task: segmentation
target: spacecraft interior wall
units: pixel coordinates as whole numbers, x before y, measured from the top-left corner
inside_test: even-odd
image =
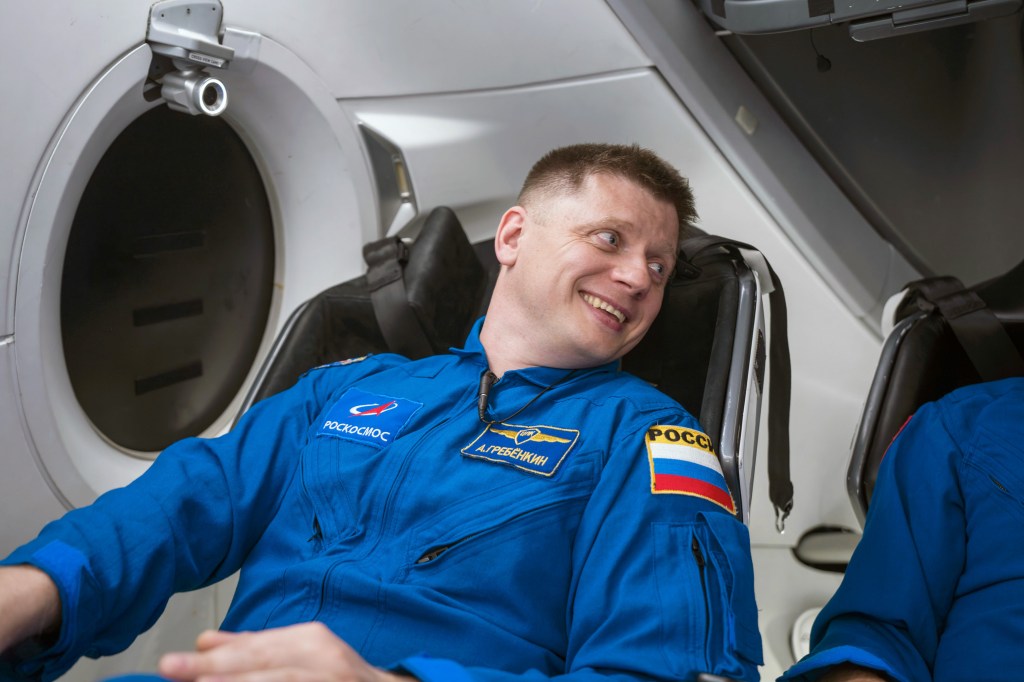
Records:
[[[103,11],[76,2],[12,3],[4,7],[5,20],[0,28],[0,46],[4,67],[0,69],[0,91],[16,94],[21,107],[12,98],[0,111],[0,146],[4,151],[4,182],[0,184],[0,261],[7,276],[0,277],[0,335],[14,333],[14,287],[20,253],[15,247],[25,222],[22,212],[27,209],[26,198],[48,149],[65,118],[85,89],[119,57],[138,45],[145,33],[146,11],[140,12],[138,3],[131,0],[111,0],[103,4]]]
[[[315,68],[338,99],[409,95],[500,88],[548,82],[649,65],[650,60],[605,2],[590,0],[562,0],[551,2],[493,0],[453,3],[448,0],[394,0],[382,3],[362,0],[310,0],[301,4],[302,10],[282,13],[274,0],[237,0],[225,5],[225,22],[243,28],[252,28],[294,49],[298,55]]]

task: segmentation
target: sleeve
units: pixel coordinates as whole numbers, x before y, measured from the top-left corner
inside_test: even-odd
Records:
[[[32,564],[49,574],[57,585],[62,603],[62,624],[57,643],[15,667],[19,675],[50,680],[65,672],[82,654],[93,657],[120,652],[158,619],[172,593],[194,589],[219,581],[237,570],[274,514],[298,464],[298,455],[309,427],[339,377],[337,372],[311,371],[290,389],[254,405],[230,433],[215,439],[188,438],[165,449],[146,472],[128,486],[101,495],[92,505],[72,511],[46,526],[35,539],[17,549],[0,564]],[[355,375],[368,369],[362,367],[347,373]]]
[[[839,588],[815,621],[811,637],[811,652],[779,679],[813,681],[833,666],[846,662],[878,670],[899,681],[930,679],[944,619],[951,606],[966,557],[966,530],[963,500],[959,483],[962,453],[945,426],[937,404],[924,406],[906,425],[883,459],[862,537]]]
[[[747,529],[726,509],[732,502],[721,469],[707,439],[692,416],[677,413],[648,429],[653,420],[618,431],[622,450],[610,456],[584,512],[573,547],[573,572],[566,617],[569,637],[565,673],[555,679],[570,681],[694,680],[703,671],[739,680],[757,680],[762,656],[753,586],[753,572]],[[425,682],[510,682],[549,679],[537,671],[518,674],[461,666],[447,660],[420,657],[404,660],[396,669],[412,673]],[[724,496],[710,492],[709,486],[723,492]]]

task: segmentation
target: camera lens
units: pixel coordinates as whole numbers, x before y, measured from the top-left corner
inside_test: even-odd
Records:
[[[200,83],[198,92],[197,103],[204,114],[212,116],[217,116],[225,110],[227,105],[227,94],[226,89],[221,81],[213,78],[208,78]]]

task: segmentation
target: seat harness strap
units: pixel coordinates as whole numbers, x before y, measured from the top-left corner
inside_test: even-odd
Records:
[[[951,276],[939,276],[916,281],[907,285],[908,294],[900,310],[913,306],[925,312],[935,311],[945,319],[983,381],[991,381],[1014,376],[1024,376],[1024,361],[1003,325],[981,297],[976,292],[966,288],[958,278]]]
[[[769,359],[768,454],[769,496],[776,514],[776,529],[781,533],[784,529],[785,521],[792,509],[794,492],[790,474],[790,451],[789,420],[791,396],[791,366],[788,342],[787,308],[782,284],[769,262],[765,259],[773,288],[769,296],[771,319],[769,334]],[[714,235],[701,235],[684,240],[680,245],[682,258],[676,269],[690,270],[691,275],[699,274],[700,269],[693,261],[704,251],[717,247],[725,248],[741,259],[740,249],[760,252],[754,246],[723,237]]]
[[[416,313],[408,299],[403,277],[404,269],[409,257],[409,249],[405,242],[396,237],[379,240],[363,246],[363,256],[368,265],[366,276],[372,306],[385,342],[390,350],[415,359],[429,356],[434,352]]]

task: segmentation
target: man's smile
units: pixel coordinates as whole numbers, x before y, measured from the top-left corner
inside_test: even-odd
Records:
[[[620,324],[624,323],[626,319],[626,314],[609,303],[591,294],[585,293],[581,293],[583,300],[595,308],[608,312],[617,319]]]

